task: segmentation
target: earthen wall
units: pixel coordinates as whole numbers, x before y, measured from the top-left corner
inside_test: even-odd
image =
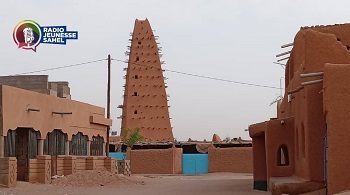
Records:
[[[252,148],[250,147],[246,147],[224,148],[220,148],[210,147],[208,151],[208,159],[209,173],[220,172],[246,173],[253,173],[253,161]]]
[[[130,158],[131,172],[134,174],[172,174],[179,173],[182,168],[182,154],[182,149],[174,148],[168,149],[159,149],[137,150],[130,150]]]
[[[55,129],[59,129],[68,135],[68,140],[71,140],[72,135],[81,132],[89,137],[89,141],[94,136],[100,135],[105,138],[107,126],[111,125],[111,120],[104,117],[105,112],[104,108],[99,107],[72,100],[55,97],[30,91],[4,85],[0,85],[2,101],[1,107],[2,109],[2,117],[0,131],[1,135],[6,136],[8,130],[14,130],[18,127],[32,128],[37,131],[40,131],[41,140],[45,138],[47,133],[52,131]]]
[[[325,68],[323,88],[325,89],[323,94],[325,106],[324,110],[327,120],[328,159],[327,160],[327,180],[328,194],[333,194],[350,189],[350,172],[349,168],[350,156],[349,152],[350,144],[350,136],[349,132],[350,128],[350,76],[350,64],[326,64]]]
[[[167,96],[165,88],[166,88],[166,84],[164,80],[160,57],[160,51],[161,51],[156,42],[156,38],[153,33],[152,29],[148,20],[136,20],[131,40],[131,44],[129,54],[129,61],[125,77],[126,81],[125,83],[124,102],[122,106],[122,115],[121,134],[125,136],[127,129],[132,129],[139,128],[141,133],[144,137],[144,142],[165,142],[174,140],[170,121]]]

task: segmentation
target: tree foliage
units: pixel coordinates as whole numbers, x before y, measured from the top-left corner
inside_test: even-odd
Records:
[[[134,144],[136,144],[138,142],[143,140],[144,138],[145,137],[140,134],[140,129],[138,128],[133,129],[135,130],[129,129],[128,129],[124,132],[127,132],[123,135],[125,142],[125,143],[128,147],[132,148]]]

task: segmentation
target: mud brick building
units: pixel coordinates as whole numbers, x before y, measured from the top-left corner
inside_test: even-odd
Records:
[[[110,126],[112,121],[104,116],[105,112],[104,108],[99,107],[77,101],[71,100],[69,91],[68,82],[48,82],[48,75],[31,75],[26,76],[0,77],[0,175],[0,183],[9,186],[14,186],[17,180],[33,182],[50,183],[51,176],[72,174],[78,170],[83,170],[94,169],[100,167],[104,167],[110,170],[115,169],[115,161],[105,155],[105,139],[107,127]]]
[[[127,129],[132,129],[139,128],[141,134],[145,137],[144,141],[155,142],[160,142],[173,141],[174,139],[170,122],[166,90],[165,91],[166,85],[164,81],[163,72],[161,67],[162,61],[160,61],[160,49],[157,44],[156,40],[157,38],[153,33],[152,29],[148,20],[138,20],[136,19],[129,49],[131,50],[126,53],[130,56],[127,69],[126,67],[124,101],[123,105],[118,106],[122,109],[122,115],[121,134],[123,135]]]
[[[285,71],[285,97],[277,104],[277,117],[261,123],[254,124],[249,127],[249,132],[253,140],[254,189],[269,190],[274,194],[289,193],[297,194],[326,187],[328,194],[333,194],[350,189],[350,155],[349,151],[350,145],[350,92],[350,24],[339,25],[306,27],[300,29],[294,39]]]

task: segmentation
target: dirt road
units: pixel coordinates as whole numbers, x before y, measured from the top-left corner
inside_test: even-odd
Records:
[[[116,195],[152,195],[156,194],[177,195],[194,195],[198,194],[203,195],[216,195],[214,194],[222,195],[245,194],[252,195],[257,194],[266,195],[271,193],[267,192],[256,191],[252,190],[252,174],[219,173],[212,174],[191,176],[177,175],[134,175],[130,178],[133,182],[101,186],[82,187],[66,186],[56,186],[49,184],[33,184],[25,182],[19,182],[15,188],[0,188],[0,195],[20,194],[51,195],[85,195],[96,194],[107,195],[111,194]]]

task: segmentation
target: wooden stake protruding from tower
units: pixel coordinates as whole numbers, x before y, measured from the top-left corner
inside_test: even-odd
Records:
[[[129,57],[128,66],[126,70],[125,83],[124,99],[122,115],[121,135],[125,135],[125,131],[128,129],[140,128],[140,134],[144,136],[144,141],[173,141],[174,139],[171,127],[169,114],[167,97],[161,64],[164,62],[160,60],[159,49],[151,27],[148,20],[136,20],[131,40],[130,51],[127,51]],[[132,118],[136,118],[138,120],[132,120]],[[150,127],[148,128],[141,128],[143,127]]]

